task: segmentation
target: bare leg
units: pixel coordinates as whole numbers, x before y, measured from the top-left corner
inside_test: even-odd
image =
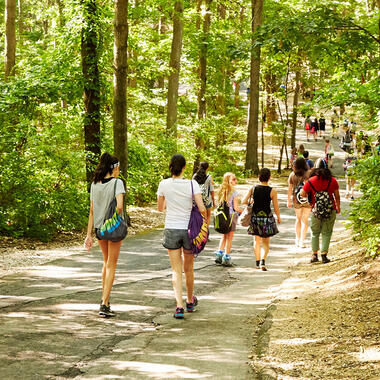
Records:
[[[121,248],[122,241],[118,242],[112,242],[108,241],[108,258],[106,264],[106,270],[103,293],[103,304],[108,305],[109,303],[109,299],[112,288],[114,282],[116,267],[120,251],[120,246]]]
[[[227,241],[227,234],[223,234],[223,235],[220,241],[219,246],[219,250],[223,251],[226,245]]]
[[[104,288],[106,273],[106,265],[108,258],[108,241],[102,240],[98,240],[98,243],[101,249],[103,256],[103,261],[104,259],[102,270],[102,295],[103,297]]]
[[[255,245],[254,249],[256,261],[259,261],[261,257],[261,237],[255,235]]]
[[[265,260],[267,258],[269,251],[269,243],[270,239],[269,237],[267,238],[261,238],[261,239],[263,246],[264,251],[264,255],[263,259]]]
[[[186,282],[187,300],[188,303],[192,303],[193,298],[194,286],[194,255],[190,253],[190,251],[183,250],[184,254],[183,256],[184,258],[184,269]]]
[[[226,236],[226,253],[229,254],[230,254],[231,250],[232,244],[234,233],[233,231],[232,231],[227,234],[223,236]]]
[[[301,237],[301,222],[302,208],[297,208],[299,209],[294,208],[296,217],[295,228],[296,240],[299,241],[300,241]]]
[[[210,209],[206,209],[206,217],[208,227],[210,225],[211,215],[211,207]]]
[[[304,242],[306,238],[307,233],[309,224],[309,218],[311,211],[311,209],[309,208],[303,207],[305,208],[301,208],[301,218],[303,226],[302,227],[301,242]]]
[[[181,249],[176,250],[168,250],[169,258],[172,270],[172,283],[175,297],[177,305],[177,307],[183,308],[182,289],[182,260]]]

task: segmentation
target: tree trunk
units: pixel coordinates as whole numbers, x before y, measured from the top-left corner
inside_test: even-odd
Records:
[[[97,43],[98,39],[97,12],[96,0],[80,0],[83,7],[83,17],[84,19],[81,38],[81,47],[82,69],[84,80],[84,90],[83,94],[85,114],[84,119],[84,132],[86,160],[86,179],[89,188],[93,178],[93,174],[101,152],[100,141],[100,83],[98,65]]]
[[[128,36],[128,0],[115,0],[114,33],[114,89],[113,114],[114,153],[119,159],[121,172],[125,178],[127,177],[128,161],[127,123],[127,75],[128,71],[127,58]]]
[[[14,71],[16,58],[16,18],[17,0],[6,0],[5,7],[5,78],[14,75]]]
[[[18,41],[19,45],[22,45],[23,43],[24,25],[24,21],[23,4],[22,0],[18,0]]]
[[[278,115],[276,109],[276,103],[274,98],[272,94],[273,94],[277,91],[276,85],[277,87],[276,77],[270,70],[265,76],[265,86],[267,94],[266,101],[266,119],[267,125],[271,125],[273,121],[277,121],[278,119]]]
[[[298,66],[296,73],[295,74],[295,89],[293,103],[292,120],[292,124],[291,145],[292,150],[296,145],[296,130],[297,124],[298,104],[300,88],[300,80],[301,74]]]
[[[180,63],[182,48],[183,20],[182,22],[183,12],[183,0],[177,0],[174,5],[173,20],[173,36],[171,48],[170,61],[169,68],[170,66],[170,74],[168,83],[167,108],[167,121],[166,126],[167,130],[167,134],[175,139],[175,149],[176,151],[177,128],[176,122],[177,120],[177,109],[178,91],[179,83]]]
[[[205,0],[206,11],[204,16],[203,25],[203,33],[199,56],[199,68],[200,86],[198,90],[197,99],[197,116],[198,120],[202,121],[205,117],[206,113],[206,101],[205,97],[207,81],[207,58],[208,36],[210,28],[211,20],[211,16],[210,5],[213,0]],[[204,142],[198,134],[195,139],[196,156],[193,169],[194,173],[198,169],[200,161],[200,153],[204,148]],[[200,123],[200,127],[202,127],[202,123]]]
[[[260,47],[259,46],[251,48],[250,89],[249,99],[250,98],[248,122],[246,157],[245,168],[246,172],[252,172],[257,174],[259,170],[258,161],[258,127],[259,105],[259,86],[260,64]],[[254,34],[260,26],[262,22],[263,0],[251,0],[252,8],[252,46],[254,45],[256,38]]]

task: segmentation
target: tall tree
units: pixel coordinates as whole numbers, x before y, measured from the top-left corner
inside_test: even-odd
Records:
[[[208,37],[210,28],[211,20],[211,12],[210,7],[212,0],[205,0],[205,12],[203,22],[202,38],[201,43],[199,54],[199,75],[200,83],[197,96],[197,116],[198,120],[201,121],[205,118],[206,112],[206,99],[205,99],[207,80],[207,57]],[[204,143],[198,133],[195,138],[196,157],[195,159],[193,171],[195,172],[198,169],[200,161],[200,151],[204,144]],[[202,123],[200,122],[200,126],[202,129]]]
[[[264,0],[251,0],[252,12],[252,42],[251,55],[250,78],[249,110],[248,123],[245,170],[248,172],[258,173],[259,169],[258,162],[258,128],[259,106],[259,87],[260,65],[260,46],[255,46],[256,38],[255,33],[261,25],[262,21],[263,4]]]
[[[6,0],[5,9],[5,78],[14,75],[14,70],[16,59],[16,18],[17,0]]]
[[[114,149],[115,154],[119,158],[121,171],[125,178],[127,176],[128,160],[127,125],[127,75],[128,67],[127,63],[128,33],[128,0],[115,0],[114,33],[114,89],[113,112],[113,127]]]
[[[295,75],[295,86],[293,102],[292,116],[292,120],[291,141],[291,148],[293,149],[296,145],[296,132],[297,122],[298,108],[298,104],[300,89],[300,80],[301,76],[299,64],[298,64],[295,70],[296,70]]]
[[[175,143],[176,145],[177,131],[177,110],[178,90],[179,84],[180,64],[182,48],[183,22],[182,18],[183,16],[183,0],[177,0],[174,5],[173,20],[173,37],[171,46],[170,63],[169,65],[170,69],[170,74],[168,83],[167,106],[167,120],[166,124],[167,130],[167,134],[175,139]]]
[[[81,0],[83,12],[83,23],[81,37],[81,48],[82,68],[84,83],[84,87],[83,96],[85,113],[84,118],[84,131],[86,162],[86,179],[88,186],[91,184],[93,174],[101,152],[100,139],[100,82],[98,64],[98,35],[97,12],[97,7],[96,0]]]

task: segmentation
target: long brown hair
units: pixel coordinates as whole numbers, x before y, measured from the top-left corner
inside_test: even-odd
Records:
[[[115,165],[119,163],[119,161],[117,157],[106,152],[104,153],[103,153],[101,157],[98,165],[94,173],[94,178],[92,182],[97,183],[104,179],[107,174],[112,174],[113,170],[115,167]]]

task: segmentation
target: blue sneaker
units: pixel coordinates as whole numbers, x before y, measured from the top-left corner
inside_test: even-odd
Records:
[[[179,319],[183,319],[184,317],[184,308],[177,307],[175,312],[174,314],[174,318]]]
[[[222,261],[222,265],[227,267],[231,267],[232,266],[231,257],[229,254],[224,254],[226,255],[223,255]]]
[[[215,257],[216,255],[215,262],[215,263],[220,264],[222,264],[223,252],[222,250],[219,250],[215,251]]]

